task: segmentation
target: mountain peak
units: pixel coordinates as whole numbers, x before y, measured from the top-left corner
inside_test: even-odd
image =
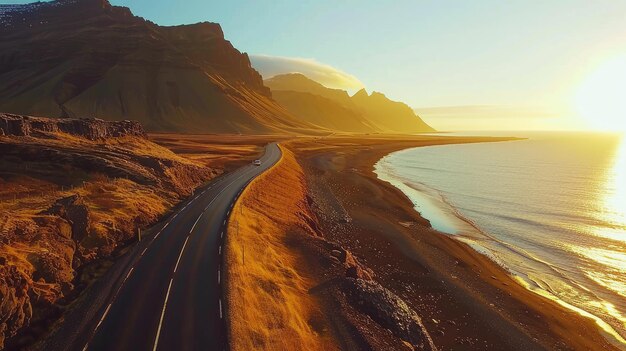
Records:
[[[352,104],[349,95],[345,90],[329,88],[315,81],[300,73],[289,73],[275,76],[264,81],[265,85],[274,91],[291,91],[314,94],[333,100],[345,106],[349,106]]]
[[[289,90],[305,92],[310,92],[310,90],[329,89],[321,84],[309,78],[301,73],[293,72],[295,73],[289,73],[277,75],[272,77],[265,80],[265,85],[275,90]]]
[[[370,94],[370,98],[379,99],[390,100],[384,93],[373,91],[371,95]]]
[[[367,97],[370,95],[366,92],[368,91],[364,88],[363,88],[358,91],[358,92],[353,95],[353,98],[362,98]]]
[[[297,120],[273,100],[259,73],[252,68],[248,55],[241,53],[226,39],[220,24],[207,22],[177,26],[160,26],[135,15],[127,8],[112,5],[106,0],[58,0],[50,2],[39,2],[26,5],[0,5],[0,58],[2,74],[0,78],[0,111],[23,114],[59,117],[95,117],[112,120],[134,119],[140,121],[149,130],[209,132],[233,132],[289,130],[302,128],[311,129],[316,127]]]
[[[67,4],[84,4],[95,5],[104,8],[110,7],[112,6],[108,0],[57,0],[52,2],[52,3]]]
[[[0,5],[0,29],[14,30],[25,29],[30,29],[35,30],[47,28],[49,24],[63,23],[72,17],[79,17],[84,19],[106,14],[115,16],[116,18],[134,17],[128,7],[114,6],[107,0],[55,0],[48,2],[36,2],[27,4],[13,5]]]

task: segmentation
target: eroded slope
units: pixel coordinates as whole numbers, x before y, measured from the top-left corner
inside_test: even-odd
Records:
[[[0,347],[6,337],[13,336],[22,328],[45,319],[59,310],[59,303],[74,295],[76,285],[83,283],[82,270],[86,265],[99,259],[109,257],[119,246],[136,239],[139,228],[144,228],[155,222],[194,188],[215,176],[217,172],[197,162],[179,156],[147,139],[140,125],[134,122],[109,122],[93,120],[61,120],[0,114],[0,263]]]

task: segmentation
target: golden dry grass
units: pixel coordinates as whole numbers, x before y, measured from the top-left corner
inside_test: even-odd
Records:
[[[201,163],[213,168],[222,168],[233,169],[247,163],[256,158],[262,152],[265,145],[271,142],[288,138],[288,136],[260,135],[244,135],[224,134],[220,135],[212,134],[185,134],[163,133],[152,133],[148,136],[152,141],[171,150],[177,154]]]
[[[0,243],[0,259],[17,270],[29,283],[36,295],[52,302],[63,296],[62,287],[72,282],[76,273],[74,265],[76,255],[82,264],[109,255],[121,244],[134,238],[137,227],[145,227],[156,221],[178,202],[183,195],[169,185],[159,185],[106,175],[98,169],[85,169],[43,158],[21,163],[20,159],[10,155],[0,159]],[[33,150],[52,149],[68,152],[98,153],[98,157],[117,161],[119,157],[127,157],[129,161],[121,163],[120,167],[143,171],[140,161],[149,158],[192,166],[203,167],[198,162],[179,156],[168,149],[142,138],[125,137],[94,141],[62,133],[48,133],[44,138],[28,137],[5,137],[1,140],[10,145],[29,145]],[[71,222],[58,216],[43,213],[58,200],[78,194],[89,212],[89,221],[85,233],[72,233]],[[54,260],[55,264],[53,276],[37,279],[35,274],[42,269],[41,257]],[[198,186],[198,180],[184,179],[186,185]],[[172,174],[169,178],[176,182],[180,177],[176,174]]]
[[[279,163],[252,182],[241,195],[229,220],[225,257],[226,261],[227,310],[229,321],[229,337],[232,350],[330,350],[337,349],[329,332],[314,328],[315,322],[323,318],[319,305],[308,292],[313,284],[295,250],[287,245],[290,235],[307,235],[305,195],[306,187],[302,170],[291,152],[283,148],[283,158]]]

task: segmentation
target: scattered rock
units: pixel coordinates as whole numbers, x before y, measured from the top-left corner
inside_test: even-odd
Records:
[[[362,279],[346,278],[345,283],[347,293],[354,303],[356,308],[369,316],[383,327],[391,330],[397,337],[408,342],[415,348],[421,350],[436,350],[431,338],[417,313],[410,308],[403,300],[387,289],[375,281],[367,281]]]
[[[349,251],[345,251],[345,255],[344,264],[346,267],[346,275],[347,277],[363,279],[364,280],[373,280],[374,274],[372,270],[365,266],[360,263]]]
[[[84,201],[80,195],[76,194],[57,200],[52,207],[40,213],[43,215],[57,215],[70,223],[72,230],[72,238],[79,243],[87,233],[90,223],[89,208],[85,205]]]

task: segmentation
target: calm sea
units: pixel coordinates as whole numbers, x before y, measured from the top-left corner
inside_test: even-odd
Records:
[[[393,153],[380,160],[376,166],[378,176],[399,188],[411,199],[420,213],[431,221],[433,227],[469,244],[506,268],[526,287],[596,321],[611,341],[626,349],[626,217],[626,138],[616,134],[564,133],[506,133],[512,136],[527,137],[527,140],[492,143],[435,146],[409,149]]]

